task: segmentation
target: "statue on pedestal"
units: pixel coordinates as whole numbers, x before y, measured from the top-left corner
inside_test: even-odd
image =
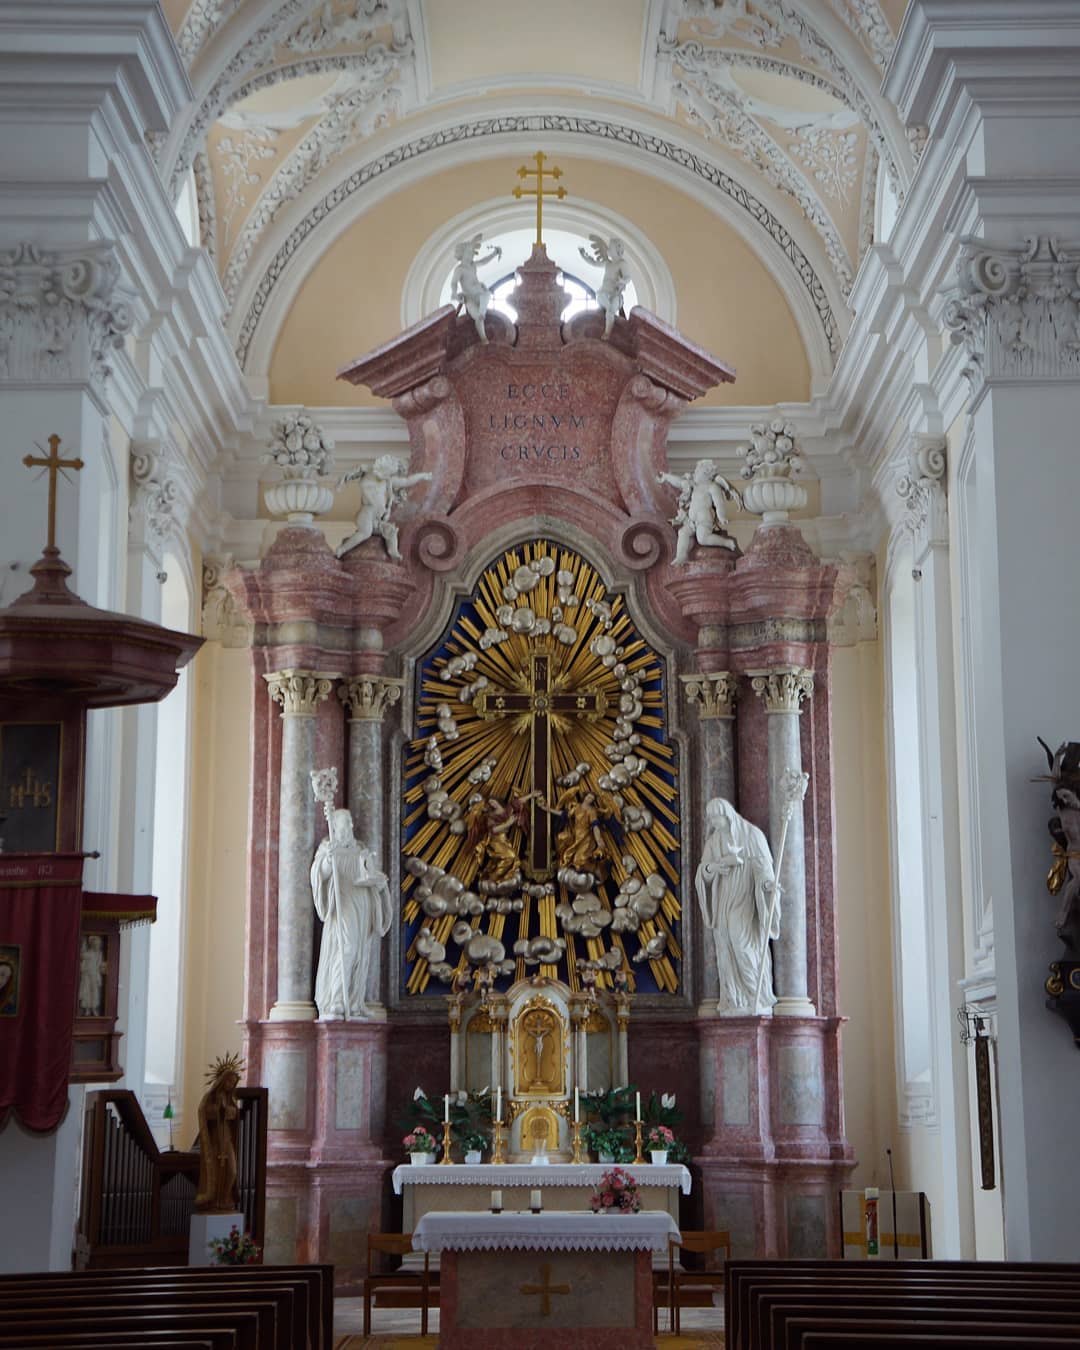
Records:
[[[713,798],[706,807],[707,835],[694,882],[705,926],[713,935],[719,987],[717,1011],[735,1016],[769,1012],[776,999],[773,990],[768,940],[779,937],[779,908],[770,904],[776,883],[772,855],[763,832],[738,814],[725,798]],[[760,995],[755,1002],[763,960],[766,964]]]
[[[372,867],[374,855],[356,840],[351,813],[345,808],[329,812],[329,837],[320,843],[311,868],[311,886],[316,910],[324,925],[316,978],[315,999],[321,1020],[361,1020],[371,1015],[364,1001],[371,956],[379,938],[389,931],[394,912],[386,877]]]
[[[603,276],[596,292],[597,303],[605,315],[604,339],[609,337],[616,319],[623,310],[623,294],[631,279],[625,259],[625,245],[621,238],[614,236],[606,243],[600,235],[590,235],[591,253],[583,247],[579,247],[579,253],[586,262],[604,268]]]
[[[676,488],[680,493],[675,514],[671,523],[677,528],[677,541],[673,565],[679,566],[688,562],[691,545],[696,541],[699,546],[736,549],[736,541],[727,532],[726,499],[742,505],[740,494],[717,469],[716,462],[704,459],[697,462],[692,474],[676,475],[665,473],[657,474],[658,483]]]
[[[232,1213],[239,1210],[237,1159],[236,1146],[240,1108],[236,1093],[244,1063],[237,1054],[218,1058],[207,1075],[209,1085],[198,1107],[199,1157],[199,1180],[193,1209],[199,1214]]]
[[[338,482],[338,488],[359,478],[361,484],[361,507],[355,518],[356,530],[337,547],[335,555],[339,558],[377,534],[384,540],[388,556],[392,559],[401,561],[401,554],[398,547],[398,528],[391,518],[394,508],[403,502],[408,489],[419,482],[432,480],[429,471],[406,476],[404,462],[395,455],[383,455],[378,457],[370,468],[359,467],[343,475]]]
[[[459,310],[463,307],[473,322],[482,343],[488,343],[485,328],[485,316],[491,300],[491,291],[478,278],[478,268],[502,256],[502,249],[496,245],[482,258],[476,257],[482,241],[482,235],[478,234],[455,245],[454,253],[457,263],[451,281],[450,301],[457,305]]]

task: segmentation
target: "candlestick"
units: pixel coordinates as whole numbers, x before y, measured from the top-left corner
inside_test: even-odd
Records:
[[[641,1119],[641,1104],[640,1093],[638,1090],[635,1094],[635,1120],[640,1123]]]
[[[443,1125],[443,1154],[440,1160],[440,1165],[452,1165],[451,1149],[452,1145],[451,1138],[451,1126],[449,1120],[446,1120]]]
[[[502,1091],[501,1086],[497,1086],[495,1119],[501,1123],[502,1117]]]
[[[502,1210],[502,1189],[492,1189],[491,1194],[491,1211],[494,1213],[500,1213]]]
[[[638,1164],[643,1164],[645,1160],[642,1151],[642,1123],[640,1119],[635,1122],[635,1153],[634,1162]]]
[[[450,1099],[447,1093],[444,1097],[444,1123],[448,1123],[450,1119]]]
[[[582,1153],[581,1128],[580,1122],[576,1120],[573,1124],[573,1131],[572,1146],[573,1150],[572,1159],[572,1163],[577,1164],[583,1164],[586,1160]]]
[[[492,1157],[492,1165],[505,1165],[506,1161],[504,1150],[504,1128],[502,1120],[496,1120],[494,1124],[494,1149]]]
[[[579,1125],[580,1121],[579,1093],[579,1089],[575,1085],[574,1094],[574,1123]]]
[[[537,1188],[530,1189],[530,1209],[535,1214],[540,1213],[542,1208],[541,1199],[541,1190]]]

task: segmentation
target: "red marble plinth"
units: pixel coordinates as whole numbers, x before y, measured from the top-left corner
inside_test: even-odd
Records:
[[[379,1140],[385,1113],[386,1055],[388,1029],[386,1021],[350,1022],[316,1022],[316,1069],[315,1132],[310,1154],[312,1163],[336,1162],[349,1163],[381,1161],[382,1151]]]
[[[652,1256],[647,1252],[551,1252],[547,1251],[479,1252],[444,1251],[440,1258],[440,1350],[472,1350],[478,1342],[493,1350],[653,1350],[653,1333]],[[587,1262],[632,1262],[632,1308],[613,1300],[592,1300],[597,1311],[621,1309],[624,1325],[573,1325],[569,1309],[560,1311],[559,1304],[573,1298],[573,1293],[552,1292],[548,1301],[551,1326],[546,1326],[539,1294],[525,1295],[516,1293],[522,1282],[535,1281],[546,1264],[552,1268],[551,1285],[568,1284],[572,1290],[575,1268],[580,1271]],[[468,1315],[462,1293],[476,1276],[479,1265],[495,1265],[505,1282],[505,1297],[485,1302],[483,1324]],[[524,1297],[535,1305],[527,1314],[518,1312]],[[570,1268],[570,1274],[554,1268],[557,1257]]]

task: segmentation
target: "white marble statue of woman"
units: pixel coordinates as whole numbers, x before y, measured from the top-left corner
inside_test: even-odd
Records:
[[[332,811],[329,837],[320,843],[311,868],[311,886],[317,915],[324,922],[314,997],[321,1020],[360,1020],[372,1016],[365,999],[372,954],[377,950],[378,940],[388,932],[393,919],[393,907],[386,877],[371,867],[374,855],[355,839],[351,814],[346,808]]]
[[[776,1000],[773,992],[771,958],[765,938],[775,880],[773,861],[767,840],[761,830],[739,815],[724,798],[713,798],[706,807],[707,834],[694,881],[704,924],[713,936],[719,988],[717,1012],[730,1015],[768,1014]],[[779,936],[779,905],[774,910],[767,937],[772,940]],[[759,999],[754,1007],[762,958],[766,966]]]

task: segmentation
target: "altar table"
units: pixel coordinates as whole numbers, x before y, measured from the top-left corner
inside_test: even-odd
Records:
[[[678,1236],[679,1229],[666,1210],[645,1210],[637,1214],[597,1214],[581,1209],[570,1211],[480,1213],[464,1211],[427,1212],[412,1233],[414,1249],[441,1254],[439,1350],[471,1350],[480,1338],[486,1350],[652,1350],[652,1251],[667,1247],[669,1236]]]
[[[612,1164],[581,1164],[555,1163],[545,1164],[397,1166],[392,1177],[394,1193],[403,1196],[403,1232],[414,1231],[421,1218],[428,1212],[453,1210],[478,1212],[489,1210],[492,1189],[501,1189],[505,1210],[528,1208],[530,1189],[541,1188],[544,1210],[586,1210],[589,1193],[596,1189],[602,1175],[609,1170]],[[677,1224],[679,1215],[679,1192],[690,1194],[691,1174],[684,1165],[620,1164],[636,1179],[643,1208],[665,1210]],[[663,1240],[664,1258],[666,1265],[666,1239]]]

